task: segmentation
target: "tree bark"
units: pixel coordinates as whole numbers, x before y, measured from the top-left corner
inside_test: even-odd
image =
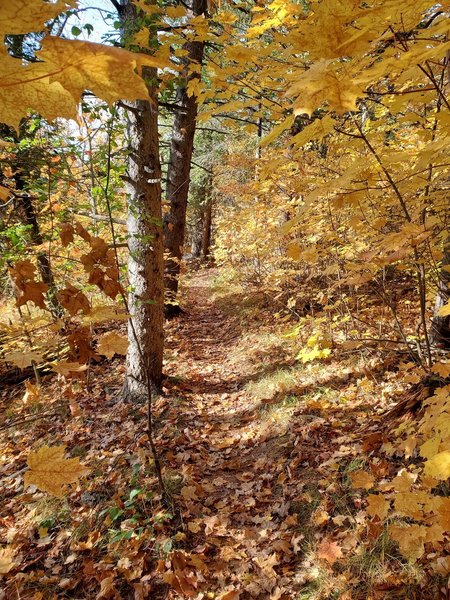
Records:
[[[196,215],[195,221],[193,226],[191,250],[192,257],[198,259],[201,257],[202,245],[203,234],[204,214],[204,208],[201,206]]]
[[[127,199],[127,225],[129,256],[128,261],[128,276],[130,288],[128,303],[130,314],[128,329],[129,344],[126,360],[126,373],[123,394],[126,401],[141,402],[148,398],[147,378],[156,389],[161,385],[164,338],[163,330],[164,310],[164,291],[163,236],[161,198],[161,169],[159,151],[157,90],[157,71],[147,67],[143,74],[147,83],[150,101],[140,100],[123,104],[127,109],[127,123],[129,158],[126,183]],[[134,6],[127,1],[119,12],[124,28],[124,38],[133,31],[136,14]]]
[[[209,196],[207,204],[205,208],[204,214],[203,227],[202,250],[202,257],[205,261],[209,257],[210,253],[211,238],[212,228],[212,206],[213,208],[212,198]]]
[[[186,213],[189,189],[191,164],[198,106],[196,95],[188,95],[188,85],[190,81],[199,78],[199,74],[190,70],[189,65],[193,63],[199,66],[203,59],[204,43],[197,41],[188,41],[184,46],[188,53],[182,76],[184,80],[177,90],[176,100],[177,108],[175,113],[172,131],[166,189],[166,198],[170,208],[164,219],[164,229],[165,247],[169,255],[165,268],[165,285],[167,292],[166,316],[170,317],[177,313],[179,309],[176,304],[181,261],[185,236]],[[205,13],[207,9],[207,0],[190,0],[190,12],[194,17]]]
[[[139,401],[147,397],[146,378],[147,373],[155,387],[159,386],[162,380],[164,297],[163,272],[163,238],[161,204],[161,173],[157,126],[157,108],[148,101],[137,101],[132,103],[132,110],[128,111],[129,159],[128,167],[130,180],[127,184],[128,205],[127,224],[129,253],[128,264],[128,278],[131,289],[128,300],[131,317],[128,330],[129,344],[126,363],[125,395],[127,400]],[[151,95],[155,98],[154,89]]]
[[[450,299],[450,235],[444,243],[444,254],[442,262],[439,287],[435,305],[435,314],[432,320],[431,335],[431,340],[433,344],[437,344],[450,349],[450,315],[444,316],[439,316],[438,312]]]

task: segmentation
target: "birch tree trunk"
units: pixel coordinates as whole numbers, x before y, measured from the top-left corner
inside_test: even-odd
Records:
[[[126,181],[127,200],[128,276],[130,288],[128,303],[130,314],[128,329],[129,344],[126,360],[126,372],[123,395],[127,401],[140,402],[148,398],[147,378],[155,388],[161,385],[164,338],[163,330],[164,310],[164,272],[163,255],[164,251],[161,200],[161,169],[159,151],[157,85],[157,69],[146,68],[143,73],[149,92],[150,100],[140,100],[123,104],[127,110],[128,156],[128,167]],[[123,25],[125,44],[128,35],[133,32],[137,9],[127,0],[119,12]]]
[[[166,316],[170,317],[178,312],[179,308],[175,303],[177,298],[180,264],[182,258],[185,235],[186,213],[189,189],[191,164],[198,106],[196,96],[188,94],[188,85],[191,80],[199,78],[199,74],[190,70],[190,63],[200,65],[203,59],[204,43],[197,41],[188,41],[184,46],[188,53],[183,75],[184,80],[177,90],[176,100],[177,108],[175,113],[172,131],[166,189],[166,198],[170,208],[164,219],[164,234],[166,251],[170,254],[165,266],[165,284],[167,295]],[[192,16],[197,16],[205,13],[207,9],[207,0],[190,0],[190,12]]]
[[[129,294],[128,303],[131,316],[128,330],[129,344],[126,363],[126,377],[124,393],[127,400],[136,401],[141,400],[147,396],[146,381],[145,377],[149,376],[153,384],[158,387],[162,381],[164,297],[163,235],[161,205],[161,173],[157,125],[157,105],[146,101],[137,101],[132,103],[128,114],[129,158],[127,181],[128,210],[127,225],[129,255],[128,262],[128,277],[131,290]],[[151,94],[155,100],[154,89]]]

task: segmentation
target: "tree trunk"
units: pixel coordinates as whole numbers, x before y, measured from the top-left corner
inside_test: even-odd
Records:
[[[203,227],[202,250],[202,257],[205,261],[209,257],[210,253],[211,238],[212,222],[212,209],[213,205],[211,196],[209,198],[205,209],[204,216]]]
[[[192,257],[199,259],[201,256],[203,235],[204,215],[204,209],[205,208],[201,207],[197,214],[193,228],[191,249]]]
[[[155,69],[146,68],[143,74],[147,83],[150,101],[142,100],[126,103],[129,158],[126,182],[127,200],[127,225],[129,256],[128,261],[128,276],[130,288],[128,303],[130,314],[128,329],[129,344],[126,360],[126,373],[123,394],[126,401],[139,402],[148,399],[147,380],[158,389],[162,381],[164,300],[163,234],[161,200],[161,169],[159,152],[157,91],[156,87],[157,73]],[[136,9],[128,0],[121,8],[119,14],[122,20],[125,40],[133,30],[136,19]]]
[[[165,247],[169,254],[165,269],[165,283],[168,303],[166,307],[166,316],[171,317],[180,310],[175,304],[178,290],[178,283],[185,236],[186,213],[189,189],[191,163],[198,105],[196,95],[188,95],[188,85],[190,81],[200,78],[197,72],[189,72],[190,63],[200,65],[203,59],[204,43],[196,41],[188,41],[184,46],[188,53],[183,75],[184,80],[177,90],[176,101],[177,106],[173,124],[167,177],[166,196],[170,208],[164,219],[164,229]],[[207,0],[190,0],[191,16],[197,16],[205,13],[207,8]]]
[[[31,243],[35,246],[39,246],[43,244],[43,240],[34,206],[31,197],[25,190],[25,183],[21,174],[21,167],[17,166],[14,176],[16,190],[21,193],[18,201],[23,217],[23,223],[30,227],[30,237]],[[47,300],[47,306],[54,318],[58,318],[62,316],[64,311],[58,300],[56,294],[57,292],[49,257],[44,251],[38,251],[36,257],[38,268],[43,282],[48,285]]]
[[[435,305],[435,314],[432,320],[431,335],[431,339],[432,343],[440,345],[446,348],[450,348],[450,315],[444,316],[440,316],[437,314],[441,307],[445,305],[450,300],[450,235],[444,243],[444,254],[441,268],[439,289]]]
[[[164,287],[163,282],[163,239],[161,205],[161,173],[157,125],[157,108],[148,101],[135,101],[128,112],[129,155],[127,192],[128,198],[128,208],[127,223],[129,256],[128,261],[128,276],[131,289],[128,301],[131,316],[128,331],[129,342],[125,388],[126,400],[139,401],[147,396],[146,377],[148,375],[155,386],[159,386],[162,379]],[[151,95],[155,98],[154,89]]]

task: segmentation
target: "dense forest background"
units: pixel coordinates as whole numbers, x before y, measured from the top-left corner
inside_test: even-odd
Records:
[[[284,600],[449,598],[450,564],[450,229],[448,138],[450,127],[450,6],[423,0],[272,0],[110,0],[82,1],[12,0],[0,7],[0,267],[0,502],[0,598],[192,598]]]

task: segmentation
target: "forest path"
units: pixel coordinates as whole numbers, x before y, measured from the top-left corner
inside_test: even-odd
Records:
[[[304,589],[308,576],[300,565],[305,559],[305,529],[302,519],[307,521],[320,500],[307,494],[302,500],[302,490],[308,487],[308,477],[318,478],[312,466],[316,459],[322,461],[335,450],[332,439],[336,436],[319,416],[308,415],[302,435],[309,438],[299,446],[299,430],[290,420],[292,411],[269,409],[250,393],[246,384],[262,375],[240,357],[239,346],[243,334],[237,316],[223,311],[214,299],[211,287],[214,271],[201,271],[192,276],[183,315],[173,325],[168,352],[171,356],[168,371],[179,378],[169,393],[177,398],[164,417],[163,443],[168,447],[166,469],[182,474],[183,482],[171,482],[177,502],[181,507],[187,533],[184,549],[201,559],[206,566],[198,579],[189,580],[188,569],[178,568],[177,580],[196,597],[199,590],[227,592],[226,600],[298,598],[296,590]],[[276,369],[279,356],[270,356],[262,371]],[[183,597],[172,590],[172,598]],[[313,457],[309,468],[309,454]]]
[[[348,600],[387,600],[384,578],[379,579],[378,567],[385,560],[386,548],[379,544],[345,562],[366,534],[366,521],[360,517],[363,498],[352,486],[349,473],[364,466],[363,448],[379,447],[382,437],[376,431],[385,407],[380,404],[375,370],[368,375],[368,362],[337,356],[304,365],[292,358],[302,341],[284,340],[281,332],[290,325],[273,318],[273,306],[264,305],[264,298],[215,287],[218,270],[208,269],[189,274],[183,315],[167,324],[166,365],[167,378],[162,395],[154,398],[155,441],[163,466],[163,475],[178,518],[167,518],[166,507],[161,507],[143,429],[147,407],[119,401],[125,366],[122,358],[91,365],[90,387],[51,375],[45,377],[36,397],[26,398],[26,390],[14,387],[0,396],[0,418],[6,425],[0,437],[0,479],[7,478],[1,490],[0,545],[13,534],[20,562],[8,583],[6,598],[54,598],[54,581],[59,581],[64,596],[91,599],[108,598],[170,600],[319,600],[335,598],[338,585]],[[92,472],[62,498],[52,498],[42,491],[24,490],[23,475],[30,449],[62,442],[67,445],[69,457],[79,457]],[[383,473],[389,463],[383,459],[375,465]],[[370,421],[374,430],[361,432],[361,425]],[[403,586],[401,578],[388,585]]]

